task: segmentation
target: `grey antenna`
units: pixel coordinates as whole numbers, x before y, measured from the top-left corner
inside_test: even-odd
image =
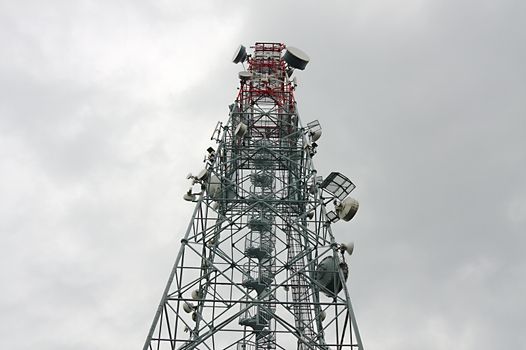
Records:
[[[306,53],[301,50],[297,48],[288,46],[283,58],[288,65],[290,67],[294,69],[304,70],[308,63],[309,63],[310,59]]]
[[[338,172],[333,172],[321,183],[320,187],[328,192],[341,201],[346,197],[354,190],[356,186],[345,176]]]
[[[240,45],[237,50],[236,50],[232,59],[232,62],[236,64],[239,63],[243,63],[247,58],[247,54],[245,46],[241,45]]]
[[[338,216],[334,211],[330,211],[326,213],[327,220],[333,223],[334,223],[340,220]]]
[[[253,74],[247,71],[242,71],[238,73],[239,79],[242,81],[247,81],[251,79]]]
[[[309,135],[311,136],[313,142],[317,141],[321,136],[322,134],[322,128],[318,120],[315,120],[307,124],[307,127],[309,131]]]

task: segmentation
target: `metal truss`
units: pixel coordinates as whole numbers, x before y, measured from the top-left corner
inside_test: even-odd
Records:
[[[348,194],[355,187],[347,178],[331,174],[336,183],[328,184],[316,172],[312,160],[315,153],[312,129],[320,123],[302,126],[294,96],[295,85],[289,78],[290,68],[282,57],[285,45],[277,43],[255,43],[253,55],[248,57],[248,70],[241,73],[239,94],[231,106],[227,124],[219,123],[211,138],[217,142],[217,150],[209,149],[205,170],[193,178],[195,184],[185,199],[196,201],[196,205],[144,346],[143,350],[174,349],[235,349],[242,350],[265,349],[363,349],[346,284],[348,269],[341,245],[336,242],[331,230],[332,219],[327,216],[326,206]]]

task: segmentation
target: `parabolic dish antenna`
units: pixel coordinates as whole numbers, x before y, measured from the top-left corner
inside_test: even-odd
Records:
[[[251,79],[253,74],[247,71],[242,71],[238,73],[238,75],[241,81],[247,81]]]
[[[246,48],[242,45],[241,44],[235,52],[233,57],[232,62],[236,64],[241,62],[241,63],[245,61],[247,57]]]
[[[304,70],[307,64],[309,63],[310,59],[306,53],[299,49],[294,47],[289,46],[283,56],[283,58],[287,63],[291,67],[295,69]]]

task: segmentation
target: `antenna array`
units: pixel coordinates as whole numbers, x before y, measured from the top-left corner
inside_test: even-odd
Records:
[[[267,349],[363,349],[346,283],[349,273],[345,252],[350,255],[354,248],[353,244],[340,244],[335,241],[331,228],[333,223],[339,220],[349,221],[358,210],[358,202],[348,196],[355,186],[348,178],[335,171],[324,179],[317,175],[313,162],[322,130],[318,120],[302,126],[294,96],[296,84],[292,76],[295,70],[303,70],[309,62],[308,56],[300,50],[280,43],[256,43],[250,55],[241,44],[233,58],[234,63],[248,64],[248,68],[239,73],[240,87],[234,103],[229,106],[228,123],[218,123],[211,138],[217,142],[217,150],[211,147],[207,151],[205,168],[196,175],[189,174],[192,184],[184,199],[196,203],[195,208],[143,349],[233,349],[244,350]],[[326,207],[333,204],[334,210],[327,211]]]

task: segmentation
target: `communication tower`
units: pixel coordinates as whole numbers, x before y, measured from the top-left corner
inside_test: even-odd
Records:
[[[346,281],[350,273],[345,254],[351,255],[354,247],[353,243],[342,244],[335,241],[331,225],[339,220],[350,221],[358,209],[358,201],[348,196],[355,186],[346,176],[334,171],[324,178],[318,175],[313,163],[322,129],[318,120],[302,125],[293,93],[297,87],[294,70],[303,70],[310,59],[301,50],[279,43],[257,42],[250,55],[242,44],[235,53],[233,62],[242,64],[244,70],[239,73],[240,88],[234,103],[229,106],[229,118],[226,123],[218,122],[211,138],[217,144],[207,149],[204,169],[196,175],[188,174],[191,185],[183,199],[195,203],[195,208],[145,343],[143,350],[183,349],[234,349],[238,350],[275,349],[363,349]]]

